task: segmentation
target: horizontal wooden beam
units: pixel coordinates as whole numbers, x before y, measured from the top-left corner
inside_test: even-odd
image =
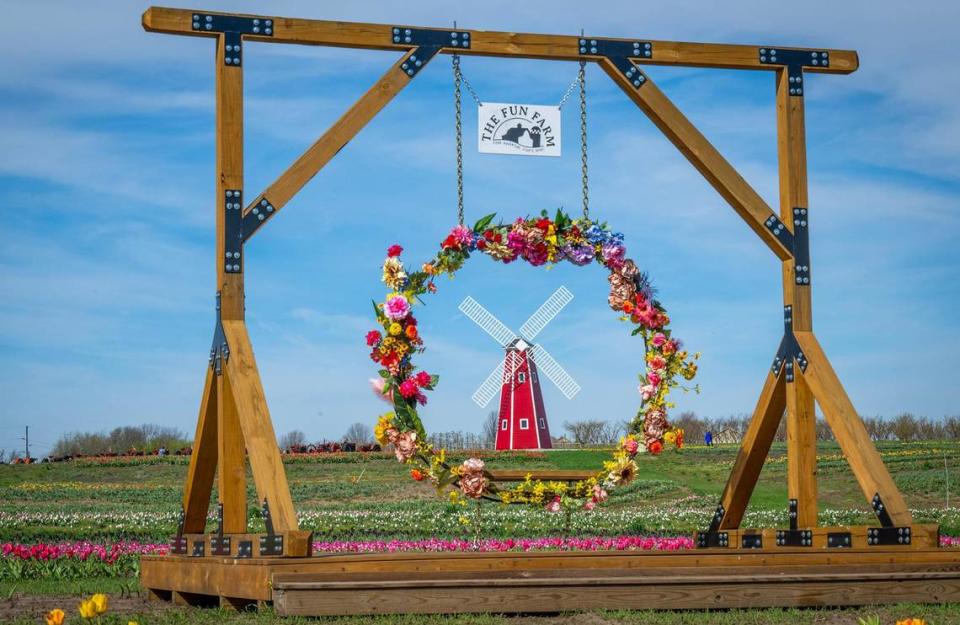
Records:
[[[246,34],[244,38],[265,42],[403,51],[411,48],[410,44],[392,42],[393,27],[422,29],[426,27],[391,24],[380,24],[289,18],[263,15],[242,15],[246,17],[273,20],[273,36]],[[457,28],[461,32],[469,32],[472,42],[469,49],[443,47],[440,52],[470,55],[533,58],[571,61],[580,59],[579,36],[486,31]],[[761,70],[777,70],[781,65],[761,64],[757,50],[768,44],[746,45],[680,42],[640,39],[652,44],[652,57],[637,60],[650,64]],[[238,15],[203,10],[151,7],[143,14],[143,26],[147,31],[192,36],[214,36],[213,32],[195,31],[192,26],[194,14],[215,15]],[[856,51],[826,49],[830,58],[829,67],[810,67],[806,71],[842,74],[851,73],[859,67]],[[634,39],[612,39],[630,43]],[[776,47],[785,51],[799,48]],[[586,55],[594,61],[602,57]],[[599,37],[595,32],[587,36]]]

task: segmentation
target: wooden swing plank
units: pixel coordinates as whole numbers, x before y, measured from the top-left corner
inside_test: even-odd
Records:
[[[246,469],[246,461],[244,440],[228,372],[224,371],[217,379],[219,400],[218,439],[219,458],[218,473],[218,490],[219,500],[223,507],[223,532],[229,534],[247,532]]]
[[[229,387],[232,391],[259,501],[267,499],[275,531],[279,533],[298,530],[298,523],[275,434],[245,323],[238,320],[224,320],[223,326],[231,352],[223,367],[229,378]]]
[[[765,221],[775,214],[769,206],[735,169],[657,86],[648,76],[644,85],[638,89],[611,61],[605,59],[599,64],[609,75],[718,192],[780,259],[786,261],[792,258],[792,253],[765,225]]]
[[[192,451],[186,477],[183,496],[184,532],[204,532],[218,458],[217,432],[218,416],[217,409],[218,403],[217,384],[213,367],[208,366],[202,395]]]
[[[349,22],[228,13],[212,11],[159,7],[147,8],[142,18],[143,27],[148,31],[191,36],[209,36],[217,34],[192,30],[192,16],[196,13],[207,15],[230,15],[274,20],[273,36],[245,35],[248,39],[266,43],[299,44],[382,50],[405,50],[409,45],[392,43],[392,29],[396,26],[403,28],[431,28],[420,26]],[[458,28],[459,32],[469,32],[472,40],[470,49],[444,48],[440,52],[470,55],[548,59],[571,61],[580,60],[578,36],[470,30]],[[639,39],[653,44],[652,58],[640,60],[652,64],[739,69],[770,70],[778,67],[760,63],[758,51],[762,45],[747,45],[681,42]],[[829,49],[830,67],[809,67],[807,71],[823,73],[848,74],[858,69],[858,57],[855,51]],[[638,39],[603,38],[630,43]],[[779,51],[798,48],[778,47]]]
[[[314,143],[262,193],[255,198],[244,211],[245,216],[265,197],[277,211],[287,204],[300,190],[310,180],[374,117],[406,86],[411,82],[411,78],[399,67],[406,62],[410,55],[406,54],[389,68],[385,74],[359,99]]]
[[[749,425],[720,500],[725,512],[719,529],[727,529],[739,527],[784,413],[786,401],[786,385],[783,376],[768,372],[764,385],[759,397]]]
[[[895,526],[912,526],[912,516],[899,490],[896,486],[831,364],[815,336],[812,332],[796,332],[797,341],[808,361],[806,372],[797,371],[810,387],[868,502],[878,493]]]

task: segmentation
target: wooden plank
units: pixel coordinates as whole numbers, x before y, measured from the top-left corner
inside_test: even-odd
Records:
[[[783,415],[786,401],[786,386],[783,375],[778,376],[769,371],[766,379],[721,498],[721,504],[724,508],[725,513],[719,529],[733,529],[739,527]]]
[[[812,527],[817,524],[816,437],[816,415],[813,395],[801,376],[797,376],[794,382],[787,385],[787,453],[788,497],[798,501],[798,522],[801,527]],[[794,231],[794,208],[809,208],[805,136],[804,97],[790,96],[787,72],[782,70],[776,74],[776,98],[780,200],[780,218],[789,230]],[[797,285],[795,279],[795,259],[788,259],[782,263],[782,276],[785,306],[790,306],[794,330],[809,331],[812,327],[811,285]]]
[[[242,259],[240,273],[225,273],[225,237],[226,233],[225,218],[225,189],[243,189],[243,74],[241,66],[227,65],[223,62],[225,42],[224,37],[218,37],[215,65],[216,119],[216,204],[217,208],[216,219],[217,244],[216,251],[217,290],[220,295],[221,315],[223,319],[244,319],[244,288]]]
[[[408,53],[391,66],[383,76],[358,100],[314,143],[262,193],[255,198],[245,210],[245,216],[266,197],[276,211],[280,209],[342,149],[375,116],[407,85],[411,82],[411,78],[399,67],[410,59]]]
[[[812,332],[795,332],[798,342],[808,361],[806,372],[797,371],[810,387],[868,502],[879,492],[889,515],[896,526],[912,525],[912,516],[900,492],[882,461],[860,418],[821,346]]]
[[[217,434],[218,410],[218,398],[216,377],[212,366],[208,366],[202,395],[192,451],[183,493],[184,525],[184,532],[204,532],[211,494],[218,458]]]
[[[224,320],[223,324],[230,350],[230,356],[224,367],[229,379],[235,402],[259,501],[268,500],[275,531],[279,533],[298,530],[298,523],[268,407],[245,323],[238,320]]]
[[[506,482],[515,482],[524,481],[529,474],[533,480],[537,480],[570,482],[574,482],[588,479],[596,475],[596,471],[551,470],[550,470],[491,470],[490,473],[495,481]]]
[[[227,534],[247,532],[246,467],[246,456],[243,436],[231,386],[228,372],[224,370],[222,375],[217,378],[219,403],[218,420],[218,444],[219,454],[218,477],[218,494],[223,507],[223,532]]]
[[[383,50],[401,50],[408,46],[392,43],[392,28],[431,28],[421,26],[346,22],[218,12],[202,10],[203,14],[224,15],[240,15],[274,20],[274,36],[247,35],[249,39],[270,43],[300,44]],[[451,47],[442,49],[443,53],[579,61],[579,36],[503,32],[457,29],[471,33],[472,44],[469,50]],[[639,41],[652,42],[653,56],[642,61],[651,64],[762,70],[773,70],[773,66],[760,64],[758,51],[761,46],[771,47],[768,42],[758,45],[740,45],[665,41],[640,38]],[[193,10],[150,6],[143,15],[142,24],[147,31],[192,36],[212,36],[205,32],[197,32],[192,29]],[[809,68],[812,72],[847,74],[859,68],[857,55],[855,51],[827,49],[830,59],[830,67]],[[776,45],[781,50],[798,49]],[[615,39],[630,43],[637,39]],[[432,27],[446,29],[447,25]],[[587,34],[596,37],[597,33]]]
[[[792,250],[787,249],[763,223],[774,214],[770,207],[736,170],[648,77],[644,86],[637,88],[610,60],[602,60],[600,65],[609,75],[718,192],[780,259],[785,261],[792,258]]]

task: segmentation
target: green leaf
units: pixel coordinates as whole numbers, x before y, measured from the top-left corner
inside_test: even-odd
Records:
[[[382,369],[378,371],[378,372],[380,376],[381,377],[385,379],[389,378],[390,374],[388,370],[386,369]]]
[[[636,335],[641,333],[643,330],[642,326],[639,326],[633,330],[631,334],[631,336],[636,336]]]
[[[483,217],[477,221],[473,228],[474,233],[479,234],[490,224],[495,217],[496,213],[492,213]]]
[[[437,375],[431,375],[430,380],[430,387],[431,389],[436,386],[439,380],[439,376]]]

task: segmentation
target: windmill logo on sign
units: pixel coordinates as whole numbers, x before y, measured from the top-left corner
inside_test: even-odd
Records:
[[[552,447],[549,428],[539,378],[541,373],[554,383],[568,400],[580,392],[580,387],[573,379],[542,346],[533,342],[535,338],[546,326],[574,297],[566,287],[561,287],[540,306],[520,328],[519,333],[515,333],[471,297],[467,297],[458,308],[492,337],[505,351],[504,357],[473,395],[472,400],[482,407],[486,407],[499,390],[501,397],[497,424],[496,449],[546,449]]]

